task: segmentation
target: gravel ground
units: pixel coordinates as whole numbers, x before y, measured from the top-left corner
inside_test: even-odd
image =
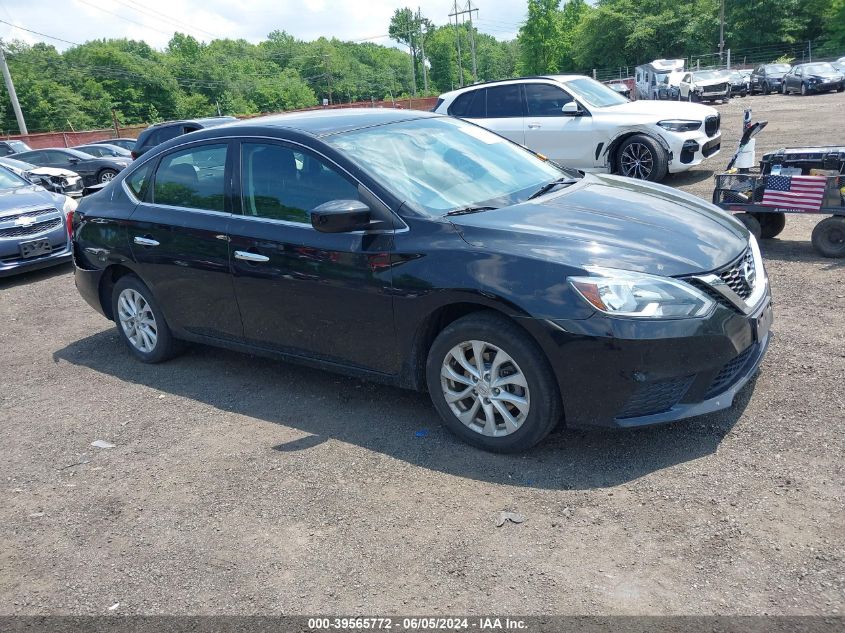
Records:
[[[620,432],[559,432],[526,456],[497,456],[471,449],[443,431],[426,396],[201,346],[162,366],[145,366],[130,359],[111,325],[77,296],[68,266],[0,282],[2,373],[0,377],[0,525],[0,614],[428,613],[611,614],[841,614],[845,597],[843,482],[845,262],[817,257],[808,242],[814,219],[790,217],[784,234],[763,246],[776,302],[775,340],[759,376],[729,411],[655,429]],[[722,106],[724,151],[702,167],[668,182],[710,199],[713,170],[724,167],[735,147],[745,105],[770,122],[757,150],[804,143],[845,143],[842,121],[845,95],[750,97]],[[521,512],[526,522],[495,527],[501,510]],[[90,447],[98,438],[116,445],[108,450]]]

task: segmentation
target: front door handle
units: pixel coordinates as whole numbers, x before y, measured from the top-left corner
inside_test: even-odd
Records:
[[[235,259],[237,259],[249,262],[258,263],[268,262],[270,258],[266,256],[256,253],[245,251],[235,251],[234,254]]]
[[[155,247],[160,245],[160,243],[153,239],[139,236],[135,236],[133,240],[135,244],[148,247]]]
[[[530,129],[538,129],[542,127],[541,124],[537,123],[530,123],[526,126]]]

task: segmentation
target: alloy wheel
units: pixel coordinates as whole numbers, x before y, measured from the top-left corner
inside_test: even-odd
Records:
[[[155,349],[158,339],[158,327],[155,317],[149,304],[141,294],[132,288],[125,288],[118,297],[118,318],[124,333],[131,344],[139,351],[145,353],[150,353]]]
[[[112,171],[104,171],[100,176],[100,183],[107,183],[114,179],[116,173]]]
[[[625,176],[635,178],[646,180],[650,175],[654,167],[654,157],[650,149],[644,144],[635,142],[626,146],[622,153],[620,158],[622,174]]]
[[[516,432],[526,420],[530,409],[530,397],[527,379],[513,358],[502,349],[485,341],[471,340],[457,344],[447,353],[441,368],[441,386],[446,402],[459,421],[472,430],[482,435],[494,437],[502,437]]]

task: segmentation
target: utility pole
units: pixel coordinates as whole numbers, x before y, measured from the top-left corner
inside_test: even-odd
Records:
[[[20,133],[24,135],[28,135],[28,132],[22,111],[18,99],[7,63],[2,43],[0,41],[0,65],[2,65],[2,70],[6,87],[15,113]]]
[[[416,97],[417,93],[416,74],[414,50],[412,44],[411,26],[409,22],[407,34],[408,38],[409,51],[411,66],[411,71],[413,91],[413,96]]]
[[[473,82],[477,81],[477,66],[475,49],[474,28],[472,22],[472,12],[478,13],[478,9],[472,7],[472,1],[468,0],[466,8],[458,12],[457,4],[457,0],[454,1],[454,13],[450,14],[450,18],[454,14],[457,26],[459,16],[469,15],[470,36],[473,76]],[[458,39],[459,62],[460,64],[460,39]],[[461,86],[463,85],[461,75]]]
[[[725,0],[721,0],[720,5],[720,32],[719,45],[720,65],[723,59],[724,39],[725,13]]]
[[[457,48],[457,57],[459,73],[459,87],[463,87],[463,80],[462,57],[460,43],[460,31],[458,23],[458,17],[459,15],[457,5],[457,0],[454,0],[453,5],[453,13],[449,14],[450,22],[451,24],[451,17],[455,16],[455,29]]]
[[[468,0],[466,10],[468,14],[470,31],[471,52],[472,60],[473,75],[474,83],[478,81],[476,54],[474,33],[474,29],[472,19],[472,15],[473,11],[478,12],[477,8],[473,9],[472,4],[472,0]]]
[[[418,6],[417,20],[418,20],[420,40],[420,44],[422,63],[424,86],[424,91],[427,96],[428,93],[428,83],[424,43],[425,35],[422,29],[422,19],[420,6]]]
[[[116,113],[116,109],[112,106],[111,111],[113,125],[115,132],[116,138],[120,138],[120,131],[117,117]],[[218,115],[219,113],[219,104],[218,106]]]

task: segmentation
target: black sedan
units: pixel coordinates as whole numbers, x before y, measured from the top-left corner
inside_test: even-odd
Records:
[[[664,186],[607,175],[589,175],[563,170],[514,143],[467,122],[430,113],[365,109],[301,113],[256,119],[179,136],[151,150],[97,194],[83,200],[73,219],[76,286],[89,304],[115,323],[130,352],[142,362],[161,362],[177,352],[179,339],[272,356],[428,392],[448,428],[470,443],[494,451],[525,450],[546,436],[563,418],[568,426],[630,427],[671,421],[728,407],[761,362],[768,345],[771,316],[769,285],[757,243],[740,222],[703,200]]]
[[[115,176],[132,162],[131,158],[123,157],[98,157],[70,148],[48,148],[19,153],[15,155],[16,159],[36,165],[47,167],[54,167],[71,170],[82,176],[84,186],[90,186],[111,181]]]
[[[826,62],[818,63],[797,64],[783,77],[782,94],[799,93],[804,96],[812,93],[827,92],[835,90],[840,92],[845,90],[845,75],[831,64]]]
[[[73,148],[77,150],[91,155],[97,157],[114,157],[129,158],[131,161],[131,151],[117,145],[102,143],[94,143],[96,144],[81,145]]]
[[[124,149],[130,152],[134,149],[136,143],[136,139],[130,138],[114,138],[112,139],[104,139],[106,140],[92,142],[91,144],[108,144],[115,145]]]

